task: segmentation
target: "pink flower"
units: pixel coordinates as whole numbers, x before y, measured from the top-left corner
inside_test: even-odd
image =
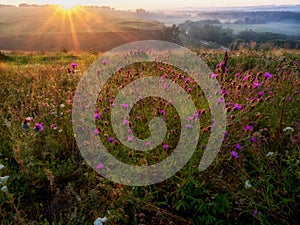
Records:
[[[108,63],[108,62],[105,58],[102,62],[103,65],[107,65]]]
[[[101,114],[97,113],[95,114],[94,115],[94,119],[97,120],[99,119],[100,115]]]
[[[234,106],[234,109],[240,110],[242,108],[237,102]]]
[[[254,82],[253,85],[254,88],[259,87],[260,87],[260,83],[256,82]]]
[[[272,75],[269,73],[267,72],[263,75],[268,79],[272,78]]]
[[[164,144],[163,147],[164,149],[168,149],[170,147],[166,144]]]
[[[247,131],[249,131],[253,129],[254,128],[250,125],[247,125],[246,128]]]
[[[105,166],[101,163],[99,163],[96,168],[97,169],[101,169]]]

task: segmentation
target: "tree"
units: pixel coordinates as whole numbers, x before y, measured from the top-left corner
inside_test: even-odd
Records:
[[[179,38],[180,31],[179,27],[174,24],[170,27],[164,27],[163,34],[163,38],[166,42],[167,41],[174,43],[180,44],[181,43],[180,36]]]

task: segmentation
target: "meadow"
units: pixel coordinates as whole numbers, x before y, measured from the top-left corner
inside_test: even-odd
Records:
[[[0,223],[4,225],[15,224],[92,224],[99,217],[107,217],[106,224],[280,224],[297,224],[300,212],[300,172],[299,168],[300,144],[300,51],[274,49],[269,51],[255,50],[250,46],[227,52],[229,57],[226,67],[223,63],[225,51],[194,49],[202,60],[210,67],[220,84],[226,102],[227,126],[222,146],[214,162],[204,172],[199,172],[197,166],[205,149],[211,128],[210,119],[210,110],[201,90],[184,72],[164,64],[154,62],[134,64],[115,73],[114,77],[99,97],[97,104],[97,134],[115,157],[124,162],[137,165],[145,165],[152,164],[167,157],[177,145],[180,128],[178,115],[172,106],[160,99],[148,98],[140,102],[132,109],[130,121],[133,133],[140,138],[145,138],[149,134],[148,123],[153,116],[162,116],[167,124],[168,134],[165,140],[168,146],[162,145],[150,153],[139,154],[129,149],[124,148],[114,136],[110,123],[110,113],[116,89],[144,76],[162,76],[173,80],[184,88],[191,96],[197,107],[200,119],[200,138],[194,155],[184,168],[166,181],[142,187],[135,187],[118,184],[110,181],[101,176],[89,166],[81,155],[76,143],[72,127],[72,106],[74,94],[77,84],[90,64],[99,57],[102,53],[42,52],[0,52],[0,174],[1,178],[0,205]],[[68,72],[71,62],[77,64],[76,73]]]

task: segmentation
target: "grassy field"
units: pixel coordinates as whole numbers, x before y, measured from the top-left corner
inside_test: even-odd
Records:
[[[72,128],[72,102],[76,86],[85,70],[101,54],[77,53],[42,53],[4,52],[0,53],[0,173],[1,177],[0,206],[0,223],[4,225],[15,224],[92,224],[97,217],[107,217],[107,224],[286,224],[295,224],[299,215],[300,177],[299,163],[300,149],[300,52],[279,50],[265,51],[255,51],[250,48],[243,48],[238,51],[229,52],[229,60],[224,72],[219,67],[225,52],[209,50],[195,50],[214,72],[222,88],[226,102],[227,118],[227,128],[222,147],[215,161],[203,172],[199,172],[197,166],[205,149],[210,132],[210,112],[201,90],[183,72],[169,66],[154,62],[131,65],[116,73],[104,92],[100,94],[97,106],[100,116],[97,122],[99,137],[115,157],[124,162],[140,165],[151,164],[168,156],[177,144],[178,132],[178,116],[174,108],[160,99],[150,98],[139,102],[131,113],[130,120],[133,132],[142,139],[147,135],[147,123],[151,117],[159,115],[165,118],[168,129],[168,136],[165,141],[170,148],[160,147],[150,155],[137,154],[133,151],[123,148],[113,135],[113,131],[110,125],[110,112],[116,89],[140,77],[147,76],[162,76],[172,79],[189,92],[199,111],[201,128],[198,146],[191,160],[182,170],[166,181],[153,185],[142,187],[134,187],[117,184],[105,179],[88,166],[77,147]],[[68,74],[67,69],[72,61],[78,64],[76,73]],[[24,122],[27,117],[33,117],[28,126],[24,126]],[[107,141],[109,137],[113,137],[113,141]]]

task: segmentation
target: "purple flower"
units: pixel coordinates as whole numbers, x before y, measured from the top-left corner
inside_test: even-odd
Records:
[[[71,64],[70,62],[70,67],[74,68],[77,67],[77,63],[73,62]]]
[[[128,104],[123,103],[122,105],[121,103],[121,107],[124,109],[127,109],[128,108]]]
[[[254,143],[256,143],[256,138],[252,136],[251,138],[251,142]]]
[[[214,73],[212,74],[211,75],[212,78],[215,78],[219,75]]]
[[[192,127],[192,125],[188,124],[186,125],[186,129],[191,129]]]
[[[151,143],[149,142],[151,141],[146,141],[146,146],[149,147]]]
[[[236,149],[241,150],[242,147],[241,146],[238,142],[236,145]]]
[[[56,128],[56,124],[52,124],[50,125],[50,129],[51,129],[55,130]]]
[[[128,133],[131,134],[133,134],[133,131],[130,129],[128,129]]]
[[[247,131],[249,131],[253,129],[254,128],[250,125],[247,125],[246,128]]]
[[[128,125],[129,123],[129,121],[128,120],[124,120],[123,123],[123,125]]]
[[[234,151],[232,151],[230,152],[231,156],[232,156],[236,159],[238,159],[238,154]]]
[[[218,101],[218,103],[224,103],[224,98],[220,98],[216,101]]]
[[[268,79],[272,78],[272,75],[269,73],[267,72],[263,75]]]
[[[253,211],[253,215],[256,216],[258,214],[258,210],[256,209]]]
[[[170,147],[166,144],[164,144],[163,147],[164,149],[168,149]]]
[[[240,110],[242,108],[237,102],[234,106],[234,109]]]
[[[259,95],[260,97],[264,95],[264,92],[262,90],[260,93],[259,91]]]
[[[107,139],[109,143],[112,143],[114,139],[111,137],[110,137]]]
[[[42,124],[37,124],[39,123],[35,124],[34,132],[37,132],[45,130],[44,129]]]
[[[97,135],[99,134],[99,130],[97,129],[96,128],[93,132]]]
[[[94,119],[97,120],[99,119],[100,115],[101,114],[97,113],[95,114],[94,115]]]
[[[235,76],[238,77],[240,76],[240,73],[236,73]]]
[[[165,115],[165,113],[166,113],[164,109],[163,109],[159,111],[161,115]]]
[[[107,65],[108,63],[108,62],[105,58],[102,62],[103,65]]]
[[[105,166],[101,163],[99,163],[96,168],[97,169],[101,169]]]

